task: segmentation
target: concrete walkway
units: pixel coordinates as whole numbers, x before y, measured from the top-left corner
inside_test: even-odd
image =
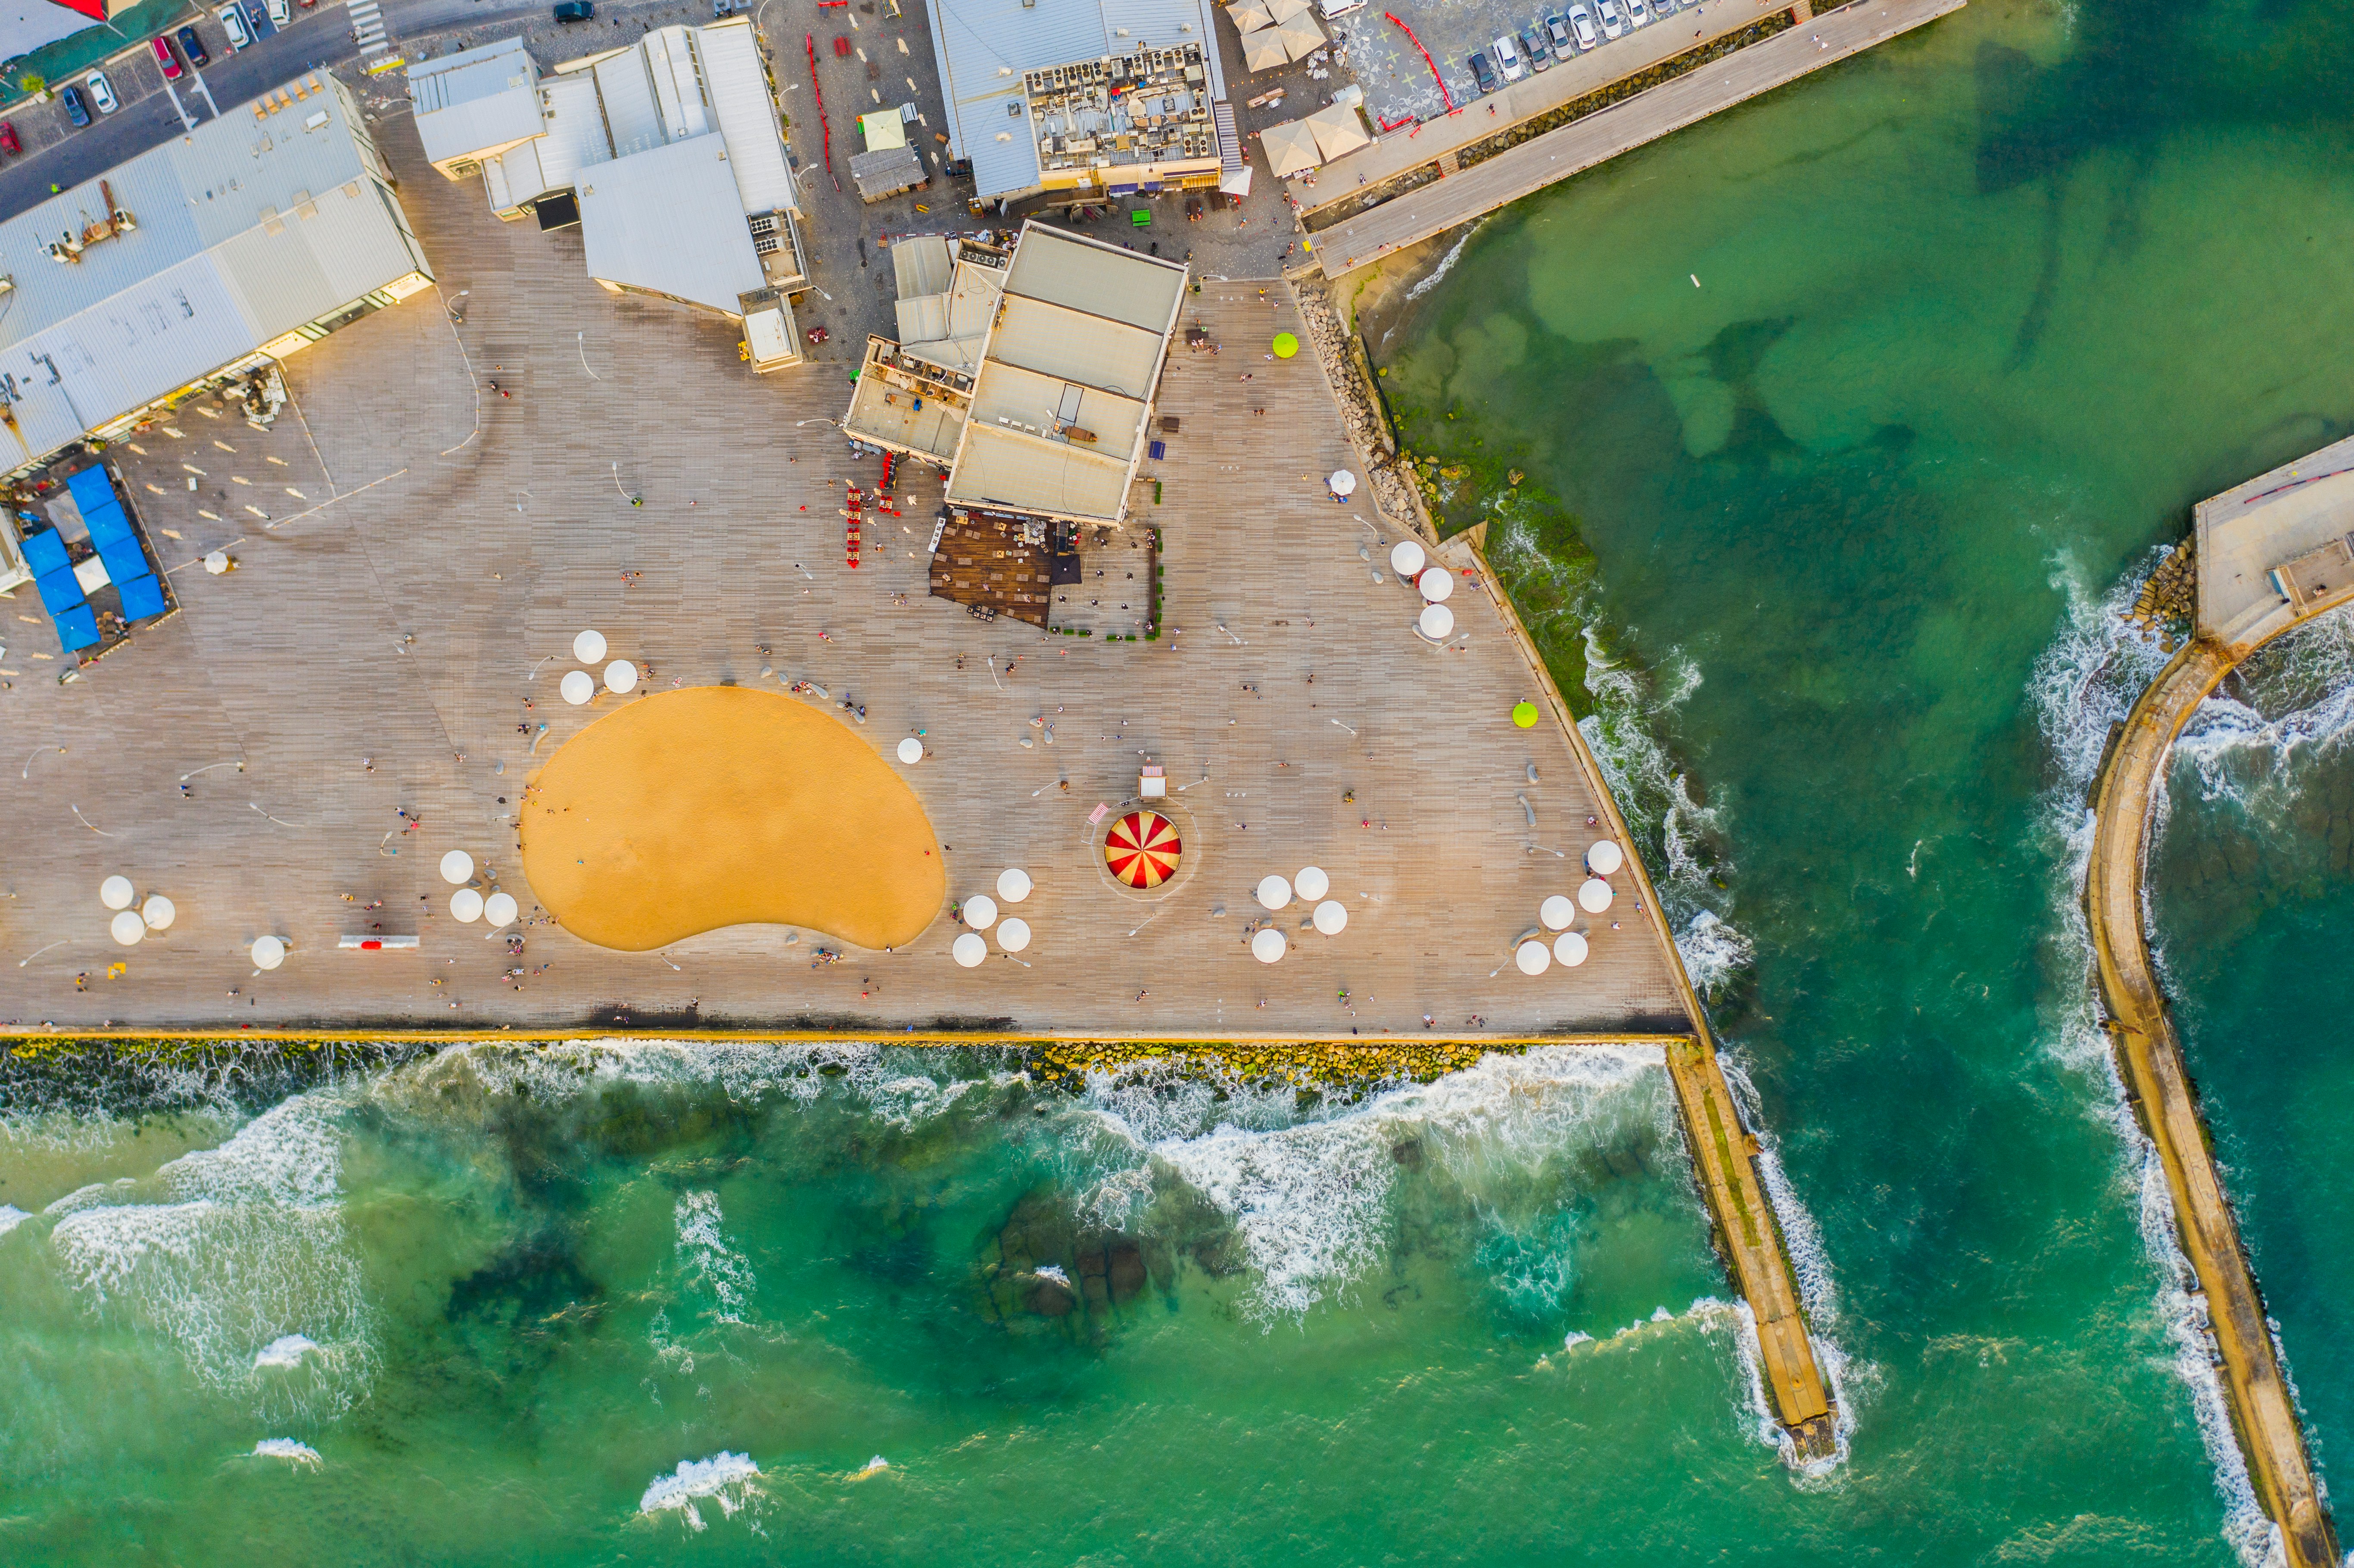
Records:
[[[2190,715],[2248,652],[2200,639],[2179,652],[2137,701],[2105,768],[2096,798],[2096,837],[2086,873],[2086,914],[2096,953],[2099,986],[2120,1073],[2168,1179],[2179,1241],[2203,1291],[2233,1422],[2261,1506],[2282,1529],[2289,1568],[2329,1568],[2339,1561],[2331,1522],[2321,1503],[2302,1432],[2275,1354],[2261,1298],[2206,1139],[2179,1042],[2151,963],[2141,920],[2143,866],[2153,798],[2164,779],[2173,742]]]
[[[1315,235],[1314,253],[1327,276],[1336,278],[1618,155],[1961,8],[1966,0],[1866,0],[1802,25],[1506,151],[1457,175],[1424,186]]]

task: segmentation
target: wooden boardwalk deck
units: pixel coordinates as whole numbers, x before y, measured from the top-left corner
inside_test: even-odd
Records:
[[[1328,277],[1339,277],[1549,185],[1961,8],[1967,0],[1860,0],[1492,156],[1460,174],[1438,180],[1325,229],[1314,237],[1314,256]]]

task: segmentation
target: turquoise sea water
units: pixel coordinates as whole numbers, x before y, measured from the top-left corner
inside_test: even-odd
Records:
[[[538,1057],[479,1047],[280,1093],[200,1073],[105,1101],[17,1100],[0,1127],[0,1551],[7,1563],[1763,1562],[2229,1564],[2263,1548],[2187,1319],[2161,1196],[2122,1117],[2092,1022],[2073,895],[2085,789],[2109,722],[2161,656],[2113,616],[2195,500],[2354,424],[2354,18],[2323,4],[1976,4],[1930,30],[1534,199],[1485,225],[1375,345],[1422,449],[1528,476],[1490,544],[1546,637],[1575,647],[1596,621],[1592,730],[1625,789],[1771,1148],[1768,1167],[1848,1424],[1840,1463],[1794,1475],[1769,1436],[1656,1064],[1634,1053],[1553,1050],[1360,1101],[1156,1077],[1048,1094],[974,1059],[868,1048],[580,1046]],[[2329,741],[2353,665],[2322,629],[2200,719],[2153,867],[2164,959],[2327,1478],[2342,1473],[2354,1406],[2331,1177],[2347,1164],[2330,979],[2345,935],[2353,782]]]

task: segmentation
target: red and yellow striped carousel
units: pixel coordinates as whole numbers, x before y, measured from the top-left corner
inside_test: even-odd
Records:
[[[1147,810],[1131,812],[1115,821],[1105,838],[1104,853],[1108,870],[1117,880],[1129,888],[1146,892],[1161,886],[1174,875],[1182,856],[1182,840],[1172,822],[1158,811]]]

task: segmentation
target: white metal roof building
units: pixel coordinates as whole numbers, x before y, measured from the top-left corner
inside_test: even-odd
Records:
[[[111,434],[162,398],[264,353],[282,356],[371,310],[429,286],[431,274],[353,98],[323,71],[299,79],[0,224],[0,270],[10,281],[0,300],[0,397],[11,468],[31,464],[89,433]]]
[[[977,201],[1031,194],[1050,183],[1042,171],[1039,140],[1042,129],[1028,101],[1025,76],[1032,71],[1192,45],[1200,46],[1208,99],[1220,101],[1227,96],[1208,0],[936,0],[928,9],[949,120],[952,154],[971,162]]]
[[[742,293],[797,288],[805,281],[793,216],[798,210],[790,164],[751,24],[741,16],[707,26],[656,28],[624,48],[570,60],[543,74],[514,39],[413,65],[408,74],[419,132],[435,166],[453,180],[480,170],[493,211],[510,220],[559,194],[577,193],[589,274],[609,288],[656,295],[738,317]]]

